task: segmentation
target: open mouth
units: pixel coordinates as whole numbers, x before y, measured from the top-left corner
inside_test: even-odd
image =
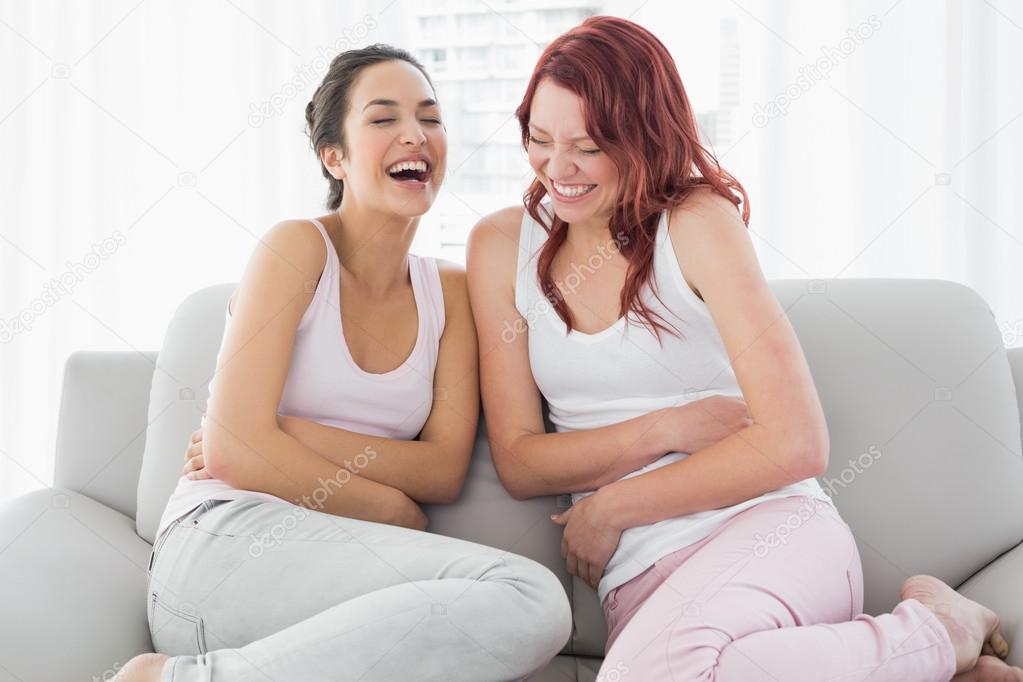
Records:
[[[405,161],[396,163],[387,169],[387,172],[390,177],[399,183],[415,185],[422,185],[429,181],[432,171],[430,165],[425,161],[420,160],[418,161]]]
[[[557,195],[564,199],[568,200],[577,199],[592,192],[596,185],[594,184],[564,184],[552,181],[552,185]]]

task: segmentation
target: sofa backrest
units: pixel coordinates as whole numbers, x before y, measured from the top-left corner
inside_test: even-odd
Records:
[[[956,586],[1023,538],[1023,458],[1016,393],[1002,337],[988,306],[976,292],[960,284],[939,280],[895,279],[842,279],[834,280],[776,280],[771,286],[798,334],[826,414],[831,442],[829,468],[819,479],[854,532],[864,567],[866,612],[873,615],[890,611],[899,600],[898,589],[905,578],[916,573],[930,573]]]
[[[854,531],[864,565],[867,613],[888,611],[898,601],[898,587],[911,573],[928,572],[956,585],[1023,538],[1023,472],[1018,405],[1002,339],[987,305],[975,292],[959,284],[937,280],[853,279],[845,280],[775,280],[770,283],[798,335],[823,404],[831,437],[830,467],[820,481]],[[143,467],[139,482],[137,526],[140,535],[151,541],[159,518],[178,477],[189,433],[198,427],[223,330],[226,301],[236,285],[228,283],[201,290],[184,301],[170,323],[153,380]],[[594,590],[566,573],[560,554],[560,529],[548,519],[563,498],[548,497],[516,502],[504,491],[493,468],[482,418],[471,468],[461,497],[454,505],[427,508],[431,531],[501,548],[536,559],[560,577],[573,604],[576,629],[564,652],[601,657],[607,632]]]
[[[151,543],[166,504],[179,479],[190,434],[199,427],[209,394],[209,384],[216,366],[216,358],[224,332],[227,301],[237,284],[229,283],[205,288],[187,297],[177,309],[169,324],[158,356],[150,394],[147,434],[142,468],[138,484],[136,524],[138,534]]]
[[[156,351],[76,351],[69,356],[64,366],[55,453],[54,486],[77,491],[133,519],[137,512],[137,489],[145,445],[148,403],[157,355]]]

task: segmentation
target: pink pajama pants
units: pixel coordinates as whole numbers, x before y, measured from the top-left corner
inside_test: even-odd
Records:
[[[860,558],[851,530],[830,504],[799,496],[767,500],[736,515],[704,539],[664,557],[640,575],[610,592],[602,603],[609,630],[608,646],[597,682],[660,681],[776,682],[949,681],[955,673],[954,650],[946,630],[929,610],[913,598],[899,603],[892,613],[873,617],[862,613],[863,588]]]

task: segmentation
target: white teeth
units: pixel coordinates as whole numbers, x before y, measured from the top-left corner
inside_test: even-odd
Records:
[[[398,162],[387,169],[387,173],[395,173],[404,170],[414,170],[420,172],[427,172],[427,166],[426,161],[419,161],[412,161]]]
[[[580,196],[590,192],[597,186],[595,185],[563,185],[554,181],[552,184],[558,193],[564,196],[571,197]]]

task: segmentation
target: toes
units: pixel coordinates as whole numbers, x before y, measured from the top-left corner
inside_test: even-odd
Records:
[[[1008,656],[1009,650],[1009,645],[1002,634],[999,628],[996,627],[992,632],[988,640],[988,642],[994,652],[999,658],[1004,659]]]

